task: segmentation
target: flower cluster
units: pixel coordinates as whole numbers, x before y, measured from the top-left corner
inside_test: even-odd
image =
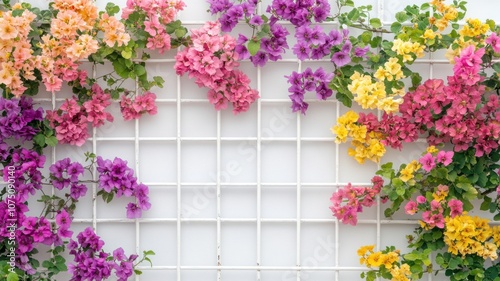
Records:
[[[133,273],[134,262],[138,256],[134,254],[127,257],[124,253],[123,248],[115,249],[112,256],[103,251],[104,241],[89,227],[77,235],[77,241],[71,240],[68,246],[71,255],[73,255],[75,264],[70,264],[69,271],[72,275],[72,281],[95,280],[105,280],[110,277],[113,270],[119,281],[126,281]]]
[[[134,268],[154,252],[145,252],[143,260],[136,261],[137,255],[125,256],[122,249],[114,250],[113,255],[103,252],[103,241],[89,228],[77,236],[78,241],[67,242],[74,236],[71,226],[77,203],[87,192],[87,183],[103,184],[99,195],[108,203],[115,197],[133,197],[134,202],[127,205],[127,218],[139,218],[142,212],[151,208],[148,186],[138,183],[133,171],[121,159],[105,160],[92,154],[85,154],[92,161],[87,167],[68,158],[57,161],[48,168],[48,176],[41,175],[47,158],[41,153],[47,145],[55,146],[57,142],[82,145],[89,136],[88,129],[113,121],[113,116],[107,111],[112,99],[119,99],[121,94],[128,91],[121,87],[126,79],[133,79],[144,94],[135,98],[124,97],[121,104],[126,119],[135,119],[145,113],[155,114],[157,109],[154,103],[156,96],[148,90],[155,86],[162,87],[163,79],[158,76],[149,81],[144,61],[151,56],[142,50],[146,48],[163,52],[189,43],[189,39],[184,37],[188,31],[174,17],[185,5],[182,0],[162,1],[128,1],[121,20],[114,16],[121,10],[115,4],[108,4],[105,11],[100,12],[92,0],[54,0],[45,11],[23,2],[10,6],[9,1],[4,1],[0,18],[0,83],[3,94],[0,100],[0,175],[6,184],[0,192],[0,233],[3,251],[1,259],[2,265],[10,264],[10,268],[3,266],[1,276],[10,280],[56,280],[60,272],[69,270],[63,253],[69,248],[75,256],[75,264],[71,265],[72,280],[103,280],[115,274],[119,280],[126,280],[136,272]],[[59,108],[45,112],[42,108],[36,109],[30,96],[37,95],[40,85],[52,93],[62,90],[64,84],[70,86],[74,95],[63,102]],[[112,62],[113,71],[102,76],[90,76],[80,68],[84,60],[94,65]],[[39,216],[29,215],[28,200],[40,202],[44,206]],[[236,73],[231,81],[236,87],[250,83],[242,73]],[[37,254],[42,244],[49,249],[49,258],[39,263]],[[97,166],[99,181],[83,178],[94,173],[94,166]],[[48,196],[43,185],[53,187],[57,190]],[[25,141],[33,141],[33,148],[28,150]],[[107,85],[108,89],[103,89],[98,85]],[[245,107],[243,100],[237,106]],[[235,95],[243,90],[234,90]]]
[[[57,140],[61,143],[67,143],[79,146],[83,145],[89,136],[88,129],[88,122],[85,115],[85,111],[78,104],[76,98],[72,98],[65,101],[57,111],[52,111],[48,110],[46,118],[50,121],[52,127],[55,128]]]
[[[396,39],[395,41],[394,39],[393,45],[391,49],[396,52],[397,55],[400,56],[403,62],[412,62],[417,58],[421,58],[425,55],[424,51],[425,49],[425,45],[421,45],[419,42],[404,41],[400,39]],[[399,76],[401,77],[401,73]]]
[[[437,264],[443,268],[455,273],[461,270],[459,266],[477,268],[482,271],[487,270],[484,262],[486,258],[496,261],[497,257],[497,251],[500,234],[495,234],[500,228],[491,228],[486,220],[471,217],[466,214],[473,208],[471,200],[481,194],[484,201],[481,206],[482,211],[488,209],[495,213],[497,209],[500,189],[497,184],[500,177],[497,172],[498,166],[494,160],[486,160],[490,157],[497,159],[497,149],[490,155],[475,156],[473,149],[463,152],[440,150],[430,145],[420,158],[407,164],[402,164],[399,169],[392,169],[392,163],[385,163],[377,173],[387,179],[387,183],[381,188],[380,195],[393,203],[383,213],[390,218],[402,205],[406,214],[413,216],[420,212],[419,226],[415,231],[417,237],[409,236],[410,248],[414,248],[413,252],[403,256],[403,260],[396,267],[383,265],[382,254],[373,252],[365,256],[369,249],[364,249],[361,263],[367,265],[371,270],[363,275],[369,279],[375,276],[393,280],[414,280],[422,277],[423,271],[416,269],[420,266],[430,266],[429,256],[431,251],[443,249],[448,253],[438,255],[436,259]],[[401,275],[401,265],[406,263],[410,265],[411,270]],[[475,168],[469,169],[466,163],[481,163],[482,169]],[[468,259],[468,263],[462,264],[461,259]],[[338,196],[338,190],[332,197]],[[403,279],[394,279],[397,275]],[[380,178],[381,186],[385,183]],[[470,264],[473,258],[475,265]],[[413,266],[416,261],[418,266]]]
[[[478,83],[482,79],[479,74],[481,59],[484,53],[484,49],[475,50],[474,45],[462,50],[461,56],[456,58],[456,63],[454,69],[454,76],[448,77],[448,85],[444,85],[444,81],[437,79],[428,80],[414,91],[406,94],[401,105],[399,105],[399,114],[384,113],[380,121],[371,113],[367,115],[361,114],[357,123],[366,126],[368,134],[372,134],[380,138],[380,142],[385,146],[401,149],[403,143],[416,141],[420,133],[428,133],[427,140],[431,145],[435,145],[452,142],[455,151],[463,151],[472,146],[476,149],[476,156],[486,155],[498,148],[500,132],[499,120],[500,116],[499,111],[500,106],[497,95],[485,95],[485,87]],[[347,131],[338,129],[333,132],[340,135],[336,138],[341,140],[345,138]],[[342,124],[342,118],[337,123]]]
[[[410,215],[416,214],[419,210],[424,211],[422,214],[422,219],[420,222],[421,227],[425,229],[431,229],[435,227],[442,229],[444,228],[445,218],[445,214],[449,215],[452,218],[463,213],[463,205],[462,201],[455,199],[445,200],[449,192],[449,187],[445,185],[438,185],[435,192],[432,195],[433,199],[429,201],[427,198],[421,195],[417,196],[416,201],[410,200],[405,207],[405,212]]]
[[[135,196],[138,203],[129,203],[127,206],[127,218],[140,218],[143,210],[149,210],[151,206],[148,195],[149,191],[148,187],[146,185],[138,183],[133,170],[127,166],[127,162],[119,158],[115,158],[113,161],[109,160],[105,160],[101,157],[97,157],[97,170],[99,173],[99,185],[106,194],[115,194],[117,198],[122,196],[129,197]]]
[[[22,141],[31,140],[40,131],[34,126],[38,123],[43,121],[43,112],[42,108],[34,109],[34,107],[32,99],[24,96],[20,98],[9,99],[0,98],[0,144],[6,139],[11,138]]]
[[[400,80],[406,77],[403,74],[401,65],[398,63],[398,59],[396,58],[391,58],[383,65],[385,66],[379,66],[378,70],[377,71],[374,75],[378,80],[382,81],[387,80],[387,81]]]
[[[375,76],[380,80],[374,82],[372,77],[368,75],[363,75],[356,71],[350,78],[352,81],[348,88],[354,95],[354,100],[365,109],[378,109],[390,112],[396,111],[402,99],[396,99],[401,92],[393,89],[394,94],[388,95],[384,82],[384,80],[404,78],[401,71],[400,66],[396,59],[388,61],[385,65],[385,68],[380,67]]]
[[[459,35],[453,42],[449,47],[445,55],[452,65],[455,63],[455,58],[466,48],[473,46],[476,48],[479,48],[484,45],[487,41],[487,34],[490,30],[494,31],[490,26],[488,22],[484,23],[480,20],[476,18],[468,18],[463,26],[458,32]]]
[[[363,207],[372,207],[376,202],[376,197],[380,192],[383,185],[383,178],[376,176],[372,179],[373,187],[354,187],[349,183],[346,187],[340,188],[333,194],[330,200],[333,205],[330,208],[336,218],[346,224],[357,225],[357,213],[363,211]]]
[[[98,23],[98,29],[104,33],[103,37],[103,41],[108,47],[121,46],[127,45],[131,38],[129,34],[125,30],[124,24],[117,19],[117,18],[106,13],[103,13]]]
[[[500,37],[495,33],[491,33],[489,37],[485,39],[485,43],[490,45],[495,53],[500,53]]]
[[[65,0],[57,0],[52,7],[58,15],[50,20],[50,33],[42,36],[40,46],[42,52],[39,59],[40,70],[42,74],[42,79],[47,91],[55,92],[61,90],[63,81],[75,81],[81,74],[78,68],[80,60],[88,58],[92,54],[97,52],[99,43],[92,34],[95,25],[97,24],[99,16],[97,8],[93,2],[89,0],[78,1],[78,3]]]
[[[10,182],[16,186],[16,199],[21,203],[26,202],[29,197],[42,188],[42,175],[40,171],[44,166],[46,159],[45,155],[40,155],[36,152],[23,148],[12,148],[5,144],[0,144],[0,162],[5,163],[3,170],[3,180],[6,182]],[[13,171],[8,168],[9,166],[14,168]]]
[[[141,1],[129,1],[124,15],[134,14],[131,20],[134,24],[125,20],[121,21],[114,15],[119,12],[119,8],[113,4],[107,5],[105,12],[99,12],[94,2],[89,0],[74,1],[55,0],[46,11],[34,8],[29,3],[18,3],[11,7],[6,4],[10,10],[0,14],[0,42],[3,47],[0,56],[0,86],[4,91],[4,97],[19,97],[23,94],[37,95],[40,83],[44,84],[47,91],[54,92],[60,91],[65,83],[72,87],[78,105],[86,107],[85,117],[95,126],[99,126],[105,120],[110,120],[111,115],[103,112],[101,104],[108,106],[108,93],[116,100],[126,90],[120,87],[122,81],[130,78],[137,80],[139,88],[146,91],[155,86],[162,86],[163,79],[154,76],[154,81],[149,81],[143,62],[135,62],[140,48],[150,47],[161,52],[170,49],[170,43],[166,46],[161,45],[158,38],[171,36],[166,31],[173,33],[183,29],[180,24],[172,31],[165,25],[172,22],[176,14],[185,4],[181,1],[173,1],[153,3]],[[85,120],[73,114],[71,122],[64,117],[52,119],[54,126],[61,127],[59,139],[63,142],[80,145],[85,136]],[[106,59],[112,61],[114,71],[97,78],[89,78],[86,71],[80,68],[83,59],[95,64],[104,63]],[[103,79],[111,89],[106,90],[106,96],[92,95],[92,102],[88,102],[90,94],[88,89],[84,87],[87,83],[92,86],[92,92],[96,91],[95,87],[98,79]],[[43,148],[48,144],[55,145],[55,140],[43,141],[41,136],[35,142]],[[143,44],[144,32],[149,36],[148,32],[156,34],[150,36],[152,41]],[[149,59],[149,54],[143,54],[141,60]],[[175,39],[182,41],[183,34],[179,34]],[[143,17],[135,17],[135,12],[142,13]],[[139,28],[147,23],[150,28]],[[129,44],[133,34],[135,42]],[[180,46],[177,41],[174,47]],[[45,134],[49,139],[52,135]]]
[[[369,267],[379,267],[383,266],[388,269],[392,268],[394,263],[398,262],[400,257],[399,256],[399,252],[395,251],[391,251],[386,253],[379,251],[375,252],[374,249],[375,245],[366,245],[358,249],[357,253],[360,258],[360,263],[365,265]]]
[[[471,38],[486,34],[490,29],[490,28],[489,24],[481,22],[479,19],[475,18],[471,18],[466,21],[467,22],[459,32],[461,36],[466,37],[471,37]]]
[[[369,131],[370,127],[368,122],[365,121],[365,115],[357,113],[353,111],[349,111],[345,114],[337,119],[337,124],[331,128],[332,133],[336,135],[335,142],[340,143],[346,142],[348,137],[352,139],[351,144],[354,148],[349,148],[348,153],[356,159],[359,163],[363,163],[367,159],[377,162],[381,160],[380,159],[386,152],[385,146],[381,143],[379,134],[373,130]],[[368,124],[364,125],[364,123]]]
[[[291,94],[289,96],[292,101],[292,111],[294,112],[301,111],[304,115],[308,107],[308,103],[304,101],[304,96],[307,91],[316,91],[316,97],[320,100],[325,100],[333,94],[332,90],[328,88],[328,84],[332,78],[333,74],[325,72],[323,68],[319,68],[314,73],[309,67],[302,73],[293,72],[291,76],[288,77],[288,80],[291,85],[288,90]]]
[[[141,25],[147,33],[147,38],[148,36],[146,47],[151,50],[158,50],[159,53],[163,53],[171,49],[171,37],[167,30],[167,25],[174,21],[175,17],[179,11],[183,10],[185,4],[182,0],[164,1],[155,0],[151,1],[145,1],[134,0],[130,1],[127,1],[127,5],[122,12],[122,18],[133,20],[141,15],[145,17],[141,22]]]
[[[436,16],[431,18],[430,21],[433,24],[441,31],[442,31],[447,27],[448,27],[450,21],[456,19],[458,16],[458,12],[455,6],[451,5],[444,4],[444,0],[433,0],[429,3],[431,3],[435,9],[437,13],[437,15]]]
[[[301,27],[310,23],[312,19],[317,22],[321,22],[325,21],[330,13],[331,8],[329,3],[325,0],[319,0],[315,1],[309,0],[303,1],[281,0],[276,0],[267,8],[267,12],[268,12],[274,15],[279,19],[289,21],[297,27]]]
[[[415,280],[416,276],[413,272],[412,266],[421,266],[430,263],[430,259],[423,257],[419,257],[415,255],[413,259],[407,261],[404,256],[400,256],[400,251],[395,249],[394,247],[388,247],[382,251],[374,251],[375,245],[367,245],[359,248],[357,252],[358,256],[360,256],[360,263],[371,269],[367,274],[363,273],[361,275],[363,279],[365,277],[369,280],[373,280],[377,277],[381,277],[395,281],[406,281]]]
[[[61,105],[59,109],[54,111],[48,110],[47,113],[46,118],[55,130],[57,139],[61,143],[67,143],[79,146],[83,145],[89,136],[88,127],[89,124],[94,127],[98,127],[102,125],[107,121],[112,122],[114,118],[110,113],[105,111],[107,107],[111,104],[110,100],[111,98],[110,94],[103,91],[97,83],[92,86],[91,99],[85,102],[80,106],[76,98],[68,99]]]
[[[430,151],[418,160],[423,165],[423,169],[429,172],[438,164],[440,163],[444,166],[448,166],[452,162],[454,153],[453,151]],[[431,146],[432,149],[435,146]],[[437,155],[434,154],[437,152]]]
[[[243,18],[251,20],[251,24],[258,25],[262,24],[262,18],[261,18],[255,14],[256,12],[257,1],[255,0],[244,1],[239,4],[232,3],[228,0],[208,0],[210,7],[210,11],[212,14],[221,13],[221,16],[219,20],[221,24],[221,30],[224,32],[230,32],[237,24]]]
[[[58,161],[49,167],[51,182],[56,189],[61,190],[65,188],[70,187],[70,196],[73,200],[77,200],[81,197],[85,196],[87,189],[86,185],[80,183],[79,177],[83,175],[85,171],[83,166],[78,162],[72,162],[69,158],[65,158]]]
[[[210,5],[210,13],[215,14],[220,13],[219,21],[223,32],[230,32],[240,20],[244,19],[252,29],[253,33],[251,38],[240,33],[237,40],[235,49],[239,59],[249,59],[256,66],[264,66],[268,60],[275,61],[282,59],[282,55],[288,47],[286,35],[289,35],[288,30],[283,26],[277,22],[278,18],[274,16],[268,17],[264,15],[258,15],[256,8],[259,1],[253,0],[238,1],[236,4],[229,0],[207,0]]]
[[[195,82],[201,87],[203,86],[209,88],[208,99],[215,107],[218,110],[227,108],[228,103],[232,103],[234,114],[247,111],[252,103],[259,97],[258,92],[250,87],[250,81],[247,76],[240,71],[236,69],[239,64],[237,61],[238,55],[234,50],[236,44],[236,40],[228,35],[219,35],[221,26],[220,22],[209,22],[199,29],[192,30],[192,46],[184,49],[176,55],[175,71],[180,75],[187,73],[192,77],[196,79]]]
[[[20,17],[14,16],[12,11],[3,12],[0,16],[0,42],[3,47],[0,53],[0,84],[3,84],[6,91],[13,94],[14,96],[19,97],[28,89],[23,82],[27,80],[34,81],[36,77],[34,72],[36,67],[40,65],[40,61],[33,53],[28,36],[31,31],[30,25],[36,17],[34,13],[25,10]],[[21,8],[17,4],[14,9]]]
[[[131,169],[126,166],[126,162],[118,158],[113,161],[105,160],[100,157],[95,161],[95,154],[86,154],[87,158],[91,160],[91,164],[84,167],[80,162],[73,162],[68,158],[57,161],[49,167],[49,176],[44,180],[41,171],[44,167],[45,157],[35,152],[23,148],[7,147],[8,154],[0,159],[2,163],[6,163],[3,170],[3,180],[10,183],[2,192],[3,196],[0,205],[0,218],[3,218],[0,227],[0,236],[6,241],[10,240],[14,232],[16,245],[15,250],[16,256],[15,260],[16,266],[26,274],[44,274],[36,271],[38,266],[32,258],[40,244],[53,246],[51,253],[55,256],[45,263],[51,263],[55,268],[51,274],[55,274],[67,270],[64,257],[60,254],[65,251],[65,246],[74,233],[71,229],[72,216],[79,198],[86,195],[87,189],[85,183],[95,182],[83,178],[86,172],[91,173],[96,162],[99,175],[99,186],[109,192],[105,194],[99,193],[108,203],[112,198],[111,193],[117,197],[124,196],[135,196],[138,203],[127,206],[127,217],[132,218],[140,217],[142,210],[148,210],[151,206],[148,195],[149,191],[147,186],[138,183]],[[75,265],[71,265],[73,269],[73,280],[87,280],[91,277],[97,280],[102,277],[109,277],[110,272],[105,274],[98,267],[102,265],[100,260],[93,260],[96,256],[87,251],[95,245],[100,257],[107,254],[101,251],[99,239],[89,234],[89,228],[77,237],[83,251],[76,253]],[[115,270],[119,280],[126,280],[133,272],[135,256],[127,258],[118,249],[110,269]],[[45,195],[39,201],[45,204],[40,217],[28,216],[27,200],[38,191]],[[70,189],[62,197],[58,195],[48,196],[43,193],[42,185],[50,185],[59,190]],[[85,274],[91,274],[85,278],[81,279]],[[53,224],[48,219],[54,219]],[[15,185],[15,194],[12,190]]]
[[[125,95],[123,95],[120,104],[120,108],[122,115],[125,120],[139,119],[142,115],[146,113],[150,115],[155,115],[157,112],[157,107],[155,103],[156,97],[154,93],[148,91],[140,95],[134,97],[133,100]]]
[[[472,217],[466,214],[457,216],[446,218],[446,223],[444,235],[444,241],[448,247],[447,251],[455,255],[462,255],[462,257],[469,255],[476,255],[480,256],[484,259],[490,259],[494,262],[498,257],[498,248],[500,245],[497,240],[492,242],[490,241],[493,235],[499,236],[498,228],[493,228],[489,226],[489,220],[477,217],[477,216]]]
[[[498,114],[499,108],[498,97],[494,95],[486,96],[487,102],[483,104],[483,97],[485,93],[485,87],[479,84],[479,65],[484,49],[475,51],[473,45],[463,50],[460,57],[456,58],[456,65],[454,69],[454,76],[448,77],[448,86],[444,85],[443,81],[430,80],[420,87],[416,91],[405,96],[405,100],[400,109],[403,118],[416,125],[419,130],[429,129],[429,144],[436,144],[450,142],[454,145],[455,151],[462,151],[471,146],[475,147],[477,156],[488,154],[498,147],[498,139],[500,132],[500,128],[498,124]]]
[[[327,34],[323,31],[321,26],[317,25],[312,28],[308,25],[302,25],[304,26],[297,27],[295,35],[297,42],[292,49],[297,58],[301,60],[310,59],[318,60],[323,58],[326,56],[331,55],[331,60],[336,67],[341,67],[350,63],[351,61],[351,57],[363,58],[368,52],[368,47],[354,47],[349,38],[349,29],[342,29],[341,31],[334,29]]]

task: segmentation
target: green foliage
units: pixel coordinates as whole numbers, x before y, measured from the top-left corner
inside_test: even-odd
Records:
[[[368,55],[367,65],[361,64],[354,58],[352,63],[361,68],[359,72],[363,74],[373,75],[377,69],[382,66],[392,57],[400,57],[397,53],[392,50],[394,39],[399,39],[418,43],[424,45],[425,51],[430,52],[447,49],[459,35],[457,31],[460,27],[457,23],[464,17],[466,9],[465,4],[460,2],[455,4],[459,15],[456,19],[449,21],[452,28],[448,33],[443,32],[440,36],[433,39],[425,40],[423,37],[424,31],[428,29],[435,31],[438,29],[429,21],[431,17],[437,18],[442,17],[430,8],[430,3],[424,3],[420,5],[410,5],[406,7],[401,11],[395,13],[395,21],[385,29],[381,20],[371,16],[373,7],[371,5],[361,6],[356,6],[354,1],[348,1],[336,0],[339,10],[338,14],[330,18],[331,21],[338,20],[341,26],[355,28],[365,31],[356,37],[351,36],[351,42],[356,42],[360,46],[370,46],[373,50],[378,49],[378,51]],[[387,93],[392,94],[392,89],[403,89],[414,90],[421,84],[422,78],[418,72],[415,72],[406,66],[412,64],[413,60],[404,62],[400,59],[400,63],[406,77],[410,77],[411,85],[406,85],[400,81],[385,82]],[[342,87],[331,86],[330,88],[337,92],[336,97],[342,104],[348,107],[352,106],[352,95],[347,94],[347,90]],[[339,78],[347,82],[351,82],[348,75],[343,75]],[[493,86],[500,90],[500,82],[497,76],[497,83]],[[384,33],[389,33],[389,36],[379,36]],[[390,35],[393,39],[388,39]],[[416,55],[412,55],[415,60]]]
[[[261,39],[260,39],[256,37],[251,40],[249,40],[248,45],[247,47],[249,52],[252,56],[257,54],[261,47]]]

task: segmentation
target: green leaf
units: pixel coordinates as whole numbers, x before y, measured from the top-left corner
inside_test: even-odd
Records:
[[[449,263],[448,268],[453,269],[459,268],[458,267],[461,263],[461,259],[457,257],[453,257],[455,258],[450,259]]]
[[[256,34],[256,38],[261,39],[268,36],[268,34],[262,31],[260,31]]]
[[[105,201],[107,202],[105,203],[110,203],[113,199],[114,198],[114,194],[113,193],[109,193],[108,196]]]
[[[184,27],[180,27],[182,28],[179,28],[175,30],[175,34],[177,38],[180,38],[184,37],[187,33],[187,29]]]
[[[488,210],[492,213],[493,213],[498,209],[499,205],[497,203],[493,203],[493,202],[489,204],[489,206]]]
[[[341,102],[342,102],[343,105],[350,108],[351,106],[352,108],[352,99],[347,96],[346,94],[339,92],[337,92],[336,95],[336,99]]]
[[[407,6],[405,9],[405,11],[407,11],[409,13],[413,15],[417,15],[418,17],[419,12],[418,7],[415,5],[411,6]]]
[[[366,280],[368,281],[372,281],[376,280],[377,277],[375,271],[369,271],[366,275]]]
[[[163,87],[163,83],[165,83],[165,80],[160,76],[154,76],[153,79],[154,82],[158,84],[157,85],[160,87]]]
[[[149,251],[145,251],[143,252],[144,256],[155,255],[155,252],[151,250],[147,250]]]
[[[489,25],[491,30],[495,30],[495,25],[496,25],[494,20],[488,19],[487,21],[486,19],[486,24],[487,24]]]
[[[347,18],[352,21],[357,21],[359,19],[360,15],[360,13],[358,9],[355,8],[353,9],[348,13]]]
[[[134,268],[134,273],[137,275],[141,275],[142,273],[142,271],[135,269]]]
[[[477,186],[478,185],[481,187],[485,187],[488,181],[488,179],[485,173],[481,173],[480,175],[479,173],[479,178],[477,182]]]
[[[421,265],[419,264],[415,264],[410,267],[411,272],[416,273],[423,272],[423,269]]]
[[[400,178],[393,178],[391,182],[391,184],[395,187],[403,187],[404,183]]]
[[[361,41],[366,44],[369,44],[371,40],[371,38],[373,34],[371,31],[367,31],[363,32],[360,36]]]
[[[122,57],[128,60],[129,59],[132,57],[132,51],[130,49],[126,49],[122,51],[121,52]]]
[[[496,62],[498,63],[494,63],[492,66],[494,70],[498,73],[500,73],[500,62]]]
[[[345,6],[354,7],[354,1],[352,0],[345,0],[344,4]]]
[[[410,18],[405,12],[400,12],[396,13],[396,19],[398,22],[402,23],[406,21]]]
[[[19,17],[23,14],[24,10],[20,9],[17,9],[12,11],[12,16],[17,17]]]
[[[261,45],[261,40],[256,38],[254,38],[248,42],[248,50],[251,56],[255,56],[260,49]]]
[[[7,276],[6,280],[9,281],[18,281],[19,279],[18,275],[14,272],[10,272]]]
[[[471,200],[476,198],[478,192],[477,191],[472,185],[473,184],[460,182],[456,184],[457,187],[465,191],[464,197]]]
[[[270,26],[269,24],[266,24],[262,25],[262,29],[261,27],[262,32],[264,32],[268,34],[270,34]]]
[[[113,61],[113,63],[112,64],[114,69],[119,76],[123,78],[127,78],[129,70],[127,70],[129,69],[125,66],[124,61],[125,60],[120,59]]]
[[[113,53],[114,51],[114,49],[106,46],[107,47],[101,47],[98,52],[100,53],[103,58]]]
[[[448,175],[448,170],[446,168],[442,167],[441,168],[435,169],[437,177],[441,178],[442,179],[446,179]]]
[[[397,186],[396,189],[397,196],[398,195],[402,197],[406,194],[405,193],[406,190],[404,186]],[[400,180],[399,178],[398,180]]]
[[[134,67],[134,71],[137,76],[141,76],[147,73],[146,70],[146,69],[143,65],[139,64],[136,64]]]
[[[374,18],[370,19],[370,25],[375,28],[380,28],[382,25],[381,20],[377,18]]]
[[[55,147],[57,145],[58,141],[56,137],[55,136],[45,137],[45,142],[47,145]]]
[[[394,22],[391,26],[391,32],[392,32],[396,34],[400,32],[402,28],[402,27],[401,23],[397,22]]]
[[[487,197],[485,197],[485,199],[480,206],[480,210],[481,210],[485,211],[489,209],[490,201],[491,203],[491,198]]]
[[[68,270],[68,269],[65,263],[57,263],[56,266],[59,271],[63,272]]]
[[[443,233],[440,231],[434,231],[432,234],[433,239],[436,240],[442,237]]]
[[[118,90],[114,89],[110,91],[110,93],[113,100],[117,100],[120,96],[120,92]]]
[[[419,258],[418,255],[417,255],[413,253],[408,253],[410,254],[405,254],[404,257],[406,260],[413,261],[417,260]]]
[[[129,59],[127,59],[123,60],[124,65],[128,68],[131,69],[133,68],[131,67],[135,64],[134,63],[133,61]]]
[[[377,36],[373,38],[370,44],[370,45],[372,48],[376,48],[379,47],[382,41],[382,38],[379,36]],[[376,62],[373,58],[372,61]],[[378,56],[379,58],[379,55]]]
[[[493,219],[496,221],[499,221],[500,219],[500,213],[497,213],[494,217]]]
[[[53,266],[53,263],[51,261],[47,260],[46,260],[42,262],[42,266],[46,268],[49,268]]]
[[[112,3],[107,3],[106,7],[105,8],[106,12],[111,16],[112,16],[119,12],[120,10],[119,6],[116,5]]]
[[[44,135],[40,133],[41,134],[37,134],[33,139],[36,144],[42,147],[45,146],[46,142],[45,144],[45,135]]]
[[[62,256],[58,255],[54,257],[57,264],[58,263],[65,263],[66,261]]]

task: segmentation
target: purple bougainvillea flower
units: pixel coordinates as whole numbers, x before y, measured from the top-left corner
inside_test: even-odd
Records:
[[[332,57],[331,61],[336,65],[336,66],[341,67],[351,62],[351,57],[350,59],[349,53],[343,52],[336,52]]]

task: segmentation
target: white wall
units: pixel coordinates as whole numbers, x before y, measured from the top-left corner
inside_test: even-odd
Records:
[[[394,222],[380,220],[383,216],[378,208],[365,211],[357,227],[340,225],[332,218],[329,199],[336,186],[351,182],[367,185],[378,166],[370,162],[362,166],[347,156],[347,145],[336,146],[329,129],[346,109],[332,100],[325,102],[311,102],[307,116],[291,114],[286,81],[283,76],[310,66],[332,67],[329,63],[288,61],[268,64],[264,69],[256,69],[247,62],[242,62],[242,68],[252,80],[252,85],[260,90],[261,98],[249,112],[235,116],[230,112],[216,112],[206,100],[206,89],[199,89],[191,79],[177,77],[173,69],[173,53],[168,53],[162,62],[147,63],[151,75],[160,75],[166,80],[165,89],[155,89],[159,99],[157,116],[144,116],[139,122],[121,122],[117,104],[112,105],[116,121],[97,130],[92,141],[80,148],[61,145],[55,151],[56,160],[68,156],[75,158],[95,148],[98,156],[123,158],[136,167],[140,180],[150,186],[153,207],[142,219],[131,221],[125,219],[125,202],[117,201],[108,206],[98,199],[95,209],[90,197],[83,199],[77,212],[77,230],[95,223],[99,235],[104,239],[108,250],[121,246],[129,253],[151,249],[155,251],[153,268],[144,267],[144,274],[136,279],[149,281],[174,280],[192,281],[203,280],[245,281],[250,280],[308,280],[312,281],[335,280],[350,281],[359,280],[360,268],[356,251],[361,245],[376,243],[382,247],[389,245],[406,247],[405,235],[411,233],[414,223],[402,220]],[[208,7],[204,0],[186,0],[187,8],[180,16],[188,27],[195,27],[212,18],[206,11]],[[376,16],[382,12],[386,23],[406,4],[424,1],[376,0],[354,1],[374,5]],[[500,1],[476,0],[469,4],[470,15],[482,18],[493,17],[500,7]],[[407,145],[403,152],[390,151],[383,161],[407,162],[421,153],[424,144]],[[447,65],[416,64],[424,78],[446,76],[451,68]],[[423,280],[444,280],[429,276]],[[218,172],[223,176],[219,182],[215,179]],[[56,98],[65,98],[68,94],[60,93]],[[106,2],[99,0],[98,4],[102,9]],[[44,102],[46,108],[52,108],[51,102]],[[124,0],[115,3],[124,6]]]

